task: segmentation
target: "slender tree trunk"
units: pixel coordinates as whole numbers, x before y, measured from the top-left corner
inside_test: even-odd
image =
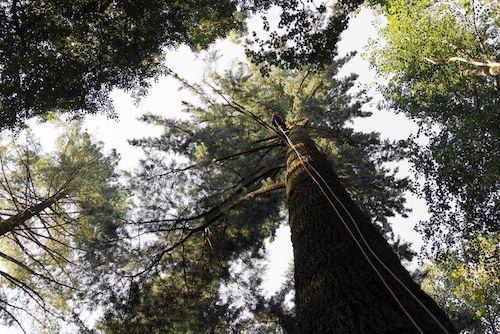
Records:
[[[26,222],[30,219],[51,206],[66,195],[66,191],[61,190],[56,193],[40,202],[30,207],[26,208],[22,211],[15,215],[9,218],[4,220],[0,220],[0,237],[9,232],[20,226]]]
[[[421,333],[397,303],[381,279],[375,272],[322,192],[309,175],[294,150],[289,149],[287,156],[287,194],[292,241],[294,250],[296,303],[299,333],[303,334],[334,333],[384,334],[393,333]],[[323,177],[336,195],[349,211],[374,252],[432,313],[446,329],[446,332],[432,318],[376,260],[363,243],[351,220],[336,200],[329,194],[329,190],[324,186],[325,191],[331,199],[373,263],[397,298],[424,333],[457,333],[445,314],[430,297],[423,292],[406,271],[384,238],[354,203],[344,188],[339,182],[332,167],[325,158],[317,149],[304,128],[296,127],[290,131],[289,137],[304,160],[313,166]],[[321,182],[311,169],[310,172]]]

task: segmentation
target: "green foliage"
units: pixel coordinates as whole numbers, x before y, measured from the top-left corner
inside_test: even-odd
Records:
[[[117,242],[118,236],[117,228],[122,224],[125,212],[125,197],[117,178],[116,168],[118,160],[116,153],[104,154],[102,144],[92,142],[91,137],[76,125],[65,131],[53,152],[43,153],[38,142],[29,131],[2,141],[0,148],[1,175],[0,182],[0,225],[2,232],[0,236],[0,314],[3,321],[11,325],[18,322],[22,317],[32,320],[35,327],[42,328],[50,323],[57,328],[57,318],[69,321],[73,308],[88,298],[94,298],[103,293],[96,285],[112,276],[113,266],[118,266],[121,261],[115,257],[121,248],[111,246]]]
[[[0,129],[20,126],[29,118],[39,115],[50,118],[54,114],[68,112],[72,114],[107,112],[111,117],[113,113],[109,92],[115,88],[134,90],[140,95],[145,93],[151,79],[166,72],[162,65],[164,51],[185,44],[198,51],[206,48],[214,41],[236,31],[241,35],[245,30],[244,19],[257,12],[265,14],[268,9],[277,7],[282,10],[279,26],[284,33],[278,36],[274,31],[268,38],[255,40],[260,45],[261,51],[248,50],[257,63],[286,64],[290,67],[296,67],[307,63],[330,64],[341,31],[346,27],[348,11],[359,5],[360,1],[347,1],[337,4],[328,14],[325,3],[315,8],[311,0],[306,7],[296,0],[219,0],[210,2],[197,0],[172,1],[154,0],[149,1],[109,0],[100,1],[90,0],[69,1],[39,0],[1,0],[0,5],[0,67],[1,71],[0,92]],[[264,29],[269,31],[269,24],[264,19]],[[321,22],[328,18],[326,25]]]
[[[350,12],[354,11],[364,2],[359,0],[342,0],[332,3],[328,1],[271,0],[262,2],[266,8],[280,8],[279,19],[276,26],[272,25],[268,18],[263,16],[263,29],[269,36],[263,39],[254,31],[252,38],[248,40],[249,44],[246,52],[252,62],[258,65],[263,73],[267,74],[271,69],[270,65],[288,69],[298,69],[304,66],[315,66],[319,68],[330,65],[337,54],[336,45],[339,40],[341,32],[347,28]],[[253,44],[257,45],[254,49]]]
[[[437,261],[423,267],[428,272],[421,286],[437,301],[450,316],[451,320],[455,322],[456,327],[464,333],[481,333],[490,334],[497,333],[500,325],[500,286],[499,237],[493,238],[479,237],[465,244],[465,253],[450,252],[446,261]]]
[[[199,246],[205,241],[195,237],[183,245],[182,251],[173,253],[171,257],[166,261],[164,270],[162,274],[141,282],[132,282],[129,286],[127,293],[113,297],[112,303],[97,327],[101,333],[130,333],[134,334],[149,333],[246,333],[252,322],[246,318],[244,313],[245,307],[253,307],[255,296],[252,294],[261,281],[256,281],[252,278],[248,279],[233,271],[231,275],[214,252]],[[246,268],[244,276],[250,271],[260,267],[253,268],[253,264]],[[237,296],[227,290],[228,285],[237,291]],[[248,257],[243,254],[241,261],[246,261]]]
[[[420,193],[428,202],[431,218],[421,223],[418,228],[422,232],[437,260],[426,268],[429,272],[422,285],[447,312],[457,327],[467,333],[496,333],[499,325],[498,237],[499,195],[499,126],[498,115],[500,77],[483,64],[499,61],[500,9],[497,1],[438,1],[422,0],[414,1],[396,0],[385,2],[383,6],[388,19],[387,25],[381,29],[386,44],[377,45],[372,58],[379,73],[389,77],[389,86],[381,88],[387,100],[387,107],[403,113],[418,122],[420,129],[411,148],[411,157],[416,173],[424,179]]]
[[[421,131],[414,139],[411,156],[415,172],[425,180],[420,192],[428,202],[431,215],[430,220],[420,224],[419,229],[430,243],[436,255],[452,246],[459,247],[462,240],[473,240],[479,236],[494,237],[499,231],[498,219],[499,153],[500,142],[498,108],[500,104],[499,85],[500,77],[486,64],[500,60],[499,37],[500,8],[497,1],[483,0],[479,1],[393,0],[384,2],[383,8],[388,20],[387,25],[380,30],[385,40],[374,48],[373,61],[379,73],[389,78],[389,86],[381,88],[387,100],[387,107],[404,114],[418,122]]]
[[[213,328],[217,332],[269,332],[274,325],[266,325],[268,320],[280,318],[281,325],[292,323],[294,318],[277,305],[284,297],[268,300],[259,295],[259,272],[249,274],[263,255],[264,239],[272,237],[283,219],[286,145],[268,122],[273,114],[279,114],[286,118],[288,125],[305,124],[319,146],[337,167],[339,175],[351,193],[389,239],[392,233],[386,218],[397,213],[405,215],[403,192],[407,189],[407,180],[399,180],[384,167],[382,163],[397,160],[400,153],[393,143],[381,141],[377,133],[364,134],[353,131],[346,125],[355,117],[369,116],[361,108],[366,99],[362,93],[351,92],[356,77],[337,78],[337,63],[322,71],[273,69],[266,77],[261,74],[258,67],[236,64],[233,68],[222,75],[211,73],[207,82],[194,85],[181,80],[183,86],[198,95],[199,103],[185,103],[186,118],[177,120],[155,115],[145,115],[143,121],[162,126],[165,132],[159,137],[133,140],[132,144],[143,148],[146,156],[137,175],[132,180],[137,206],[134,225],[145,241],[137,257],[137,272],[147,276],[139,286],[144,293],[135,309],[127,296],[122,296],[112,303],[101,328],[109,332],[132,328],[136,331],[157,331],[161,328],[172,328],[172,332],[208,332]],[[230,291],[218,290],[229,282],[245,285],[245,298],[233,298]],[[243,263],[248,270],[234,272],[234,263]],[[237,304],[235,300],[249,301],[243,305]],[[148,330],[149,319],[153,319],[152,328]]]
[[[225,36],[230,30],[242,28],[242,17],[236,18],[236,1],[222,0],[209,2],[196,0],[180,1],[166,1],[156,0],[148,1],[108,0],[104,1],[2,0],[0,4],[0,67],[1,71],[0,98],[0,128],[18,126],[31,117],[49,112],[94,113],[104,111],[112,112],[108,93],[114,88],[131,89],[144,89],[149,85],[147,80],[161,73],[162,52],[184,43],[197,50],[205,48],[217,38]]]

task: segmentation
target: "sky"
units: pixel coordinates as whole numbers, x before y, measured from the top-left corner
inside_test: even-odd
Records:
[[[153,84],[147,95],[137,104],[128,92],[114,91],[112,95],[115,109],[118,114],[118,120],[109,119],[101,115],[87,116],[84,127],[97,139],[103,142],[107,150],[116,149],[121,155],[119,169],[132,170],[142,155],[141,149],[131,147],[128,143],[129,139],[158,135],[162,130],[154,126],[147,125],[137,120],[143,113],[151,113],[181,118],[181,100],[190,100],[190,94],[185,90],[179,91],[177,81],[171,77],[163,77]],[[381,80],[375,76],[374,70],[370,69],[368,61],[362,55],[370,38],[377,38],[376,30],[373,25],[375,18],[372,12],[364,8],[350,23],[349,28],[343,33],[339,48],[340,55],[356,50],[359,54],[342,69],[341,74],[346,75],[352,72],[359,74],[359,82],[375,95],[373,83]],[[264,289],[269,294],[277,290],[283,281],[293,255],[289,229],[285,224],[278,229],[276,240],[272,243],[266,242],[269,253],[268,269],[264,276]],[[370,118],[356,120],[352,126],[358,131],[380,131],[382,138],[405,139],[410,134],[416,132],[416,125],[401,115],[396,115],[389,111],[376,110],[375,101],[364,107],[374,113]],[[166,56],[166,65],[173,69],[182,77],[192,82],[200,82],[204,68],[203,55],[195,55],[186,46],[181,46],[177,50],[168,52]],[[412,242],[415,250],[419,250],[422,242],[420,236],[413,228],[418,221],[426,218],[427,210],[424,201],[408,194],[408,206],[413,209],[408,218],[396,217],[391,219],[395,233],[401,235],[404,240]],[[212,50],[219,50],[221,57],[216,68],[220,71],[229,66],[236,59],[244,59],[243,48],[227,40],[216,42]],[[30,121],[44,148],[50,151],[59,132],[51,124],[39,124],[35,121]],[[401,176],[407,176],[409,168],[408,164],[399,164]],[[14,329],[6,329],[0,326],[0,332],[7,334],[21,333]]]

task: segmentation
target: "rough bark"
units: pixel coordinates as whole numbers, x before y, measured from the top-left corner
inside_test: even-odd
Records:
[[[299,333],[304,334],[332,333],[387,334],[404,333],[408,334],[420,332],[398,305],[381,279],[370,265],[342,222],[317,185],[308,174],[302,163],[293,149],[289,149],[287,156],[287,194],[292,241],[294,250],[296,303]],[[332,167],[321,153],[317,149],[304,128],[296,127],[290,131],[289,137],[304,160],[313,166],[323,177],[336,195],[349,211],[371,248],[395,274],[427,307],[446,329],[442,329],[432,317],[388,273],[369,253],[366,246],[362,245],[365,251],[404,307],[424,333],[457,333],[445,314],[429,296],[425,294],[411,278],[382,235],[351,199],[348,193],[338,180]],[[353,223],[337,202],[332,198],[333,202],[356,237],[362,243]]]

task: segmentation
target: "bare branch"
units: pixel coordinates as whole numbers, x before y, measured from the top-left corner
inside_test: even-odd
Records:
[[[213,159],[208,165],[221,162],[252,153],[258,152],[258,151],[270,148],[283,146],[283,143],[276,142],[270,144],[257,147],[247,150],[235,153],[219,158]],[[150,180],[153,178],[160,177],[181,172],[183,172],[196,167],[200,164],[192,164],[185,167],[167,171],[167,172],[148,177],[146,180]],[[276,137],[270,137],[273,138],[278,138]]]
[[[144,221],[137,221],[132,223],[139,224],[151,224],[165,222],[185,222],[198,220],[210,215],[219,210],[223,207],[229,203],[234,200],[234,198],[244,190],[259,180],[267,177],[271,175],[276,171],[283,168],[285,165],[279,165],[264,170],[264,171],[259,170],[256,174],[253,174],[251,179],[247,180],[232,194],[225,200],[218,204],[214,206],[209,210],[194,216],[182,218],[160,219],[155,219]]]
[[[4,307],[1,306],[1,304],[4,304],[10,307],[17,308],[15,309],[19,308],[9,303],[4,300],[1,300],[0,298],[0,309],[8,315],[18,326],[24,334],[27,334],[26,330],[24,328],[18,319],[9,311]]]
[[[0,252],[0,257],[1,257],[13,263],[22,268],[28,272],[33,275],[44,279],[47,281],[52,282],[58,285],[63,286],[70,289],[74,289],[77,290],[75,288],[58,281],[53,277],[46,276],[35,271],[16,259],[2,252]]]

